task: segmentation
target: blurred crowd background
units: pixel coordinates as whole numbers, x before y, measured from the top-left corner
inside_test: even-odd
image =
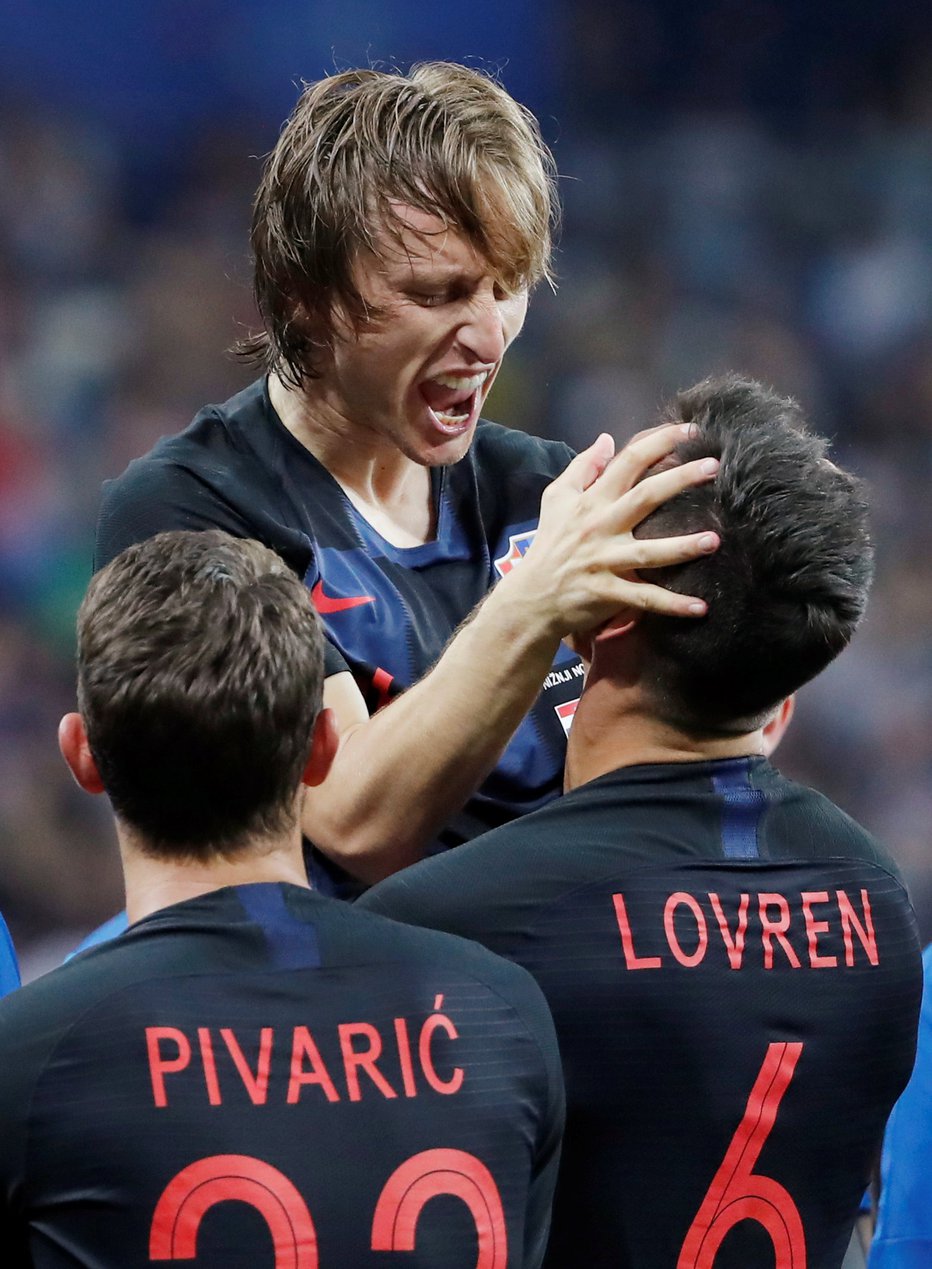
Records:
[[[73,702],[73,617],[90,573],[99,487],[163,434],[183,427],[203,403],[225,399],[252,376],[225,351],[253,323],[247,229],[260,162],[305,80],[348,65],[447,57],[498,71],[507,87],[536,111],[559,162],[564,213],[556,294],[537,293],[524,336],[509,354],[487,415],[582,447],[602,429],[624,438],[651,421],[664,397],[715,370],[740,369],[798,397],[840,458],[870,480],[880,558],[871,614],[853,646],[802,698],[778,764],[823,789],[887,843],[907,874],[926,940],[932,932],[932,9],[894,0],[879,8],[849,0],[617,0],[472,0],[467,13],[383,0],[151,1],[103,0],[90,11],[73,0],[47,0],[39,10],[0,1],[0,901],[30,975],[43,971],[123,902],[108,807],[73,788],[56,751],[56,723]]]

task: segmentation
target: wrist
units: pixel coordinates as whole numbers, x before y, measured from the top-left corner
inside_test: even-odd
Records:
[[[512,571],[499,581],[487,598],[482,608],[490,608],[490,615],[501,624],[503,637],[516,641],[528,649],[539,647],[555,654],[559,642],[567,633],[565,619],[548,588],[522,560]]]

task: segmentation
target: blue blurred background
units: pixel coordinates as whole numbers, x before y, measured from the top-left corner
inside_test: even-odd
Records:
[[[109,808],[72,787],[56,751],[56,722],[73,703],[73,615],[89,575],[99,484],[209,401],[222,401],[250,377],[225,351],[253,320],[246,232],[260,162],[296,98],[299,82],[348,65],[447,57],[497,71],[508,88],[537,112],[559,163],[565,212],[556,296],[541,291],[496,387],[490,417],[582,446],[603,429],[622,440],[650,420],[663,397],[714,370],[741,369],[798,396],[844,460],[871,481],[881,561],[870,618],[851,650],[803,695],[780,765],[825,790],[887,842],[906,871],[927,939],[932,935],[932,496],[932,8],[896,0],[872,7],[854,0],[617,0],[473,0],[467,7],[381,0],[99,0],[45,0],[40,8],[0,0],[0,901],[31,975],[53,964],[86,930],[122,905]]]

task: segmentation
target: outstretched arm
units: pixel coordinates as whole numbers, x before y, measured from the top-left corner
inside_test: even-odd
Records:
[[[684,438],[682,424],[641,432],[613,459],[611,438],[603,437],[576,458],[543,493],[539,526],[531,548],[466,620],[429,674],[371,718],[350,674],[338,674],[327,680],[324,703],[335,711],[341,739],[331,773],[320,787],[307,791],[303,829],[319,848],[361,879],[372,883],[419,859],[429,841],[486,777],[538,694],[563,636],[597,627],[625,607],[691,617],[705,612],[704,603],[629,576],[635,571],[682,562],[717,546],[717,536],[707,533],[672,539],[635,539],[632,529],[660,504],[685,489],[714,477],[716,460],[699,460],[641,479],[644,473]]]

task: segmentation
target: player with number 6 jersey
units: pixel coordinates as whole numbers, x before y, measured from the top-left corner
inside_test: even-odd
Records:
[[[805,429],[795,403],[732,375],[702,384],[678,398],[679,416],[698,424],[698,435],[681,446],[681,461],[710,453],[722,459],[716,482],[669,504],[643,525],[644,533],[681,532],[699,519],[718,526],[720,552],[667,581],[709,598],[709,616],[688,629],[660,617],[619,621],[594,639],[586,684],[569,736],[566,796],[546,808],[380,884],[359,902],[386,915],[469,936],[531,970],[543,989],[556,1021],[567,1087],[567,1125],[547,1264],[554,1269],[840,1269],[889,1110],[910,1074],[922,977],[915,920],[897,869],[878,843],[823,796],[781,777],[765,757],[764,726],[782,701],[845,646],[864,609],[872,565],[865,506],[858,482],[826,459],[824,443]]]
[[[309,889],[299,831],[302,790],[324,777],[336,744],[332,718],[322,709],[323,635],[305,585],[273,551],[214,532],[161,534],[121,554],[93,580],[79,615],[79,709],[60,725],[61,751],[82,788],[112,797],[126,882],[129,931],[0,1001],[0,1259],[5,1269],[99,1269],[196,1261],[199,1269],[340,1269],[401,1263],[422,1269],[531,1269],[542,1264],[562,1128],[563,1090],[555,1033],[542,993],[529,974],[465,940],[400,926]]]

